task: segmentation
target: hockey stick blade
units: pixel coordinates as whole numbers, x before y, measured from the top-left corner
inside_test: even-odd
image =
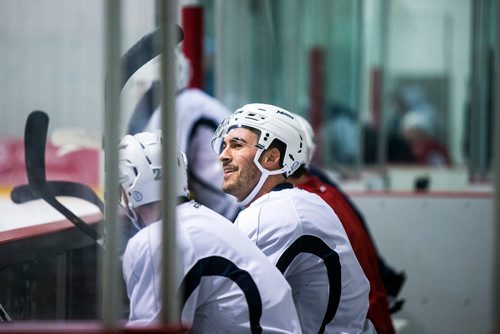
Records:
[[[81,199],[91,203],[98,207],[102,214],[104,211],[104,205],[102,201],[90,187],[80,183],[67,181],[47,181],[46,184],[50,193],[57,197],[61,196],[68,197],[73,197]],[[22,204],[34,200],[41,199],[38,193],[35,193],[27,183],[23,185],[18,185],[11,190],[10,196],[12,201],[17,204]]]
[[[25,129],[25,159],[27,176],[29,185],[35,194],[37,194],[50,205],[62,214],[80,230],[95,241],[99,241],[100,237],[97,231],[87,224],[67,208],[59,202],[51,192],[47,184],[45,169],[45,150],[47,135],[49,119],[48,115],[42,111],[33,111],[27,118]]]

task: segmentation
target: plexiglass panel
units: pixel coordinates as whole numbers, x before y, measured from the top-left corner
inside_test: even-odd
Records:
[[[426,189],[465,190],[471,174],[482,174],[481,180],[488,179],[488,149],[492,137],[484,127],[491,114],[491,103],[486,100],[492,81],[476,77],[480,73],[488,73],[487,64],[491,63],[493,6],[490,2],[474,5],[469,1],[312,1],[243,1],[236,4],[224,0],[203,2],[208,12],[214,15],[213,21],[208,21],[207,36],[215,42],[215,58],[212,82],[215,94],[232,110],[245,103],[258,101],[276,104],[306,116],[315,128],[318,144],[316,163],[342,177],[352,178],[364,173],[357,166],[365,166],[364,171],[380,167],[394,169],[434,170],[443,168],[458,176],[457,183]],[[394,184],[386,178],[376,187],[391,188]],[[473,101],[477,112],[469,112]]]
[[[2,210],[0,233],[0,284],[4,287],[0,293],[0,303],[11,318],[17,321],[37,320],[94,319],[98,317],[98,248],[88,232],[95,231],[101,219],[100,208],[93,202],[101,197],[80,199],[91,193],[102,195],[101,178],[102,167],[101,140],[103,125],[104,70],[103,65],[103,14],[101,1],[23,1],[0,1],[0,37],[2,48],[0,71],[3,83],[0,92],[0,107],[2,118],[0,125],[0,185],[2,192],[0,203]],[[60,203],[90,226],[82,231],[66,220],[64,215],[46,201],[39,199],[41,195],[47,198],[57,195]]]
[[[90,320],[101,319],[101,264],[102,247],[95,243],[103,235],[104,165],[103,137],[104,133],[105,80],[109,73],[105,63],[106,46],[105,42],[106,22],[105,7],[103,1],[5,1],[0,1],[0,41],[3,46],[0,58],[0,71],[3,82],[0,92],[0,185],[2,214],[0,218],[0,284],[4,287],[0,293],[0,304],[4,313],[3,320]],[[117,52],[123,54],[140,39],[155,28],[155,1],[124,1],[118,14],[122,21],[122,49]],[[131,117],[141,97],[158,74],[156,66],[144,69],[128,82],[121,93],[121,121],[118,125],[120,137],[127,133]],[[123,284],[118,284],[116,288],[122,296],[117,311],[124,320],[127,316],[128,302],[124,294]],[[119,247],[122,252],[129,234],[120,236]]]

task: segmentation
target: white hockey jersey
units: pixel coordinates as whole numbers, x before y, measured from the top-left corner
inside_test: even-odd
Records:
[[[234,220],[241,208],[237,203],[235,197],[224,193],[221,189],[223,176],[222,168],[217,156],[211,148],[211,140],[214,132],[222,120],[230,116],[231,112],[224,105],[214,98],[200,90],[195,88],[182,90],[176,97],[176,137],[180,149],[186,153],[188,160],[188,174],[189,188],[197,201],[221,214],[230,220]],[[160,128],[160,109],[156,109],[144,131],[150,131]]]
[[[178,262],[177,279],[182,307],[182,322],[191,326],[190,333],[300,333],[301,329],[291,294],[291,288],[276,267],[228,220],[196,202],[191,201],[177,206],[177,238]],[[156,222],[139,231],[128,243],[123,260],[123,269],[130,302],[129,325],[147,325],[155,322],[158,318],[160,307],[161,222]]]
[[[370,320],[365,321],[369,303],[369,283],[352,250],[344,229],[335,213],[319,196],[296,188],[292,188],[291,184],[284,184],[267,194],[259,198],[239,214],[234,224],[249,237],[282,272],[291,286],[294,300],[304,333],[354,333],[375,332]]]

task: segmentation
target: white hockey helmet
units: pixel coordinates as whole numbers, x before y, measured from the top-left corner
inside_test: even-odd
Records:
[[[314,131],[309,121],[300,115],[296,114],[298,120],[301,125],[302,129],[304,133],[305,141],[305,146],[307,153],[307,160],[305,164],[307,168],[311,162],[315,152],[316,148],[316,142],[315,138]]]
[[[294,114],[282,108],[273,105],[257,103],[248,104],[238,109],[227,119],[220,124],[212,139],[212,147],[217,154],[221,154],[223,141],[231,129],[241,127],[254,129],[259,131],[260,133],[256,147],[258,149],[254,159],[254,162],[262,174],[259,182],[248,196],[241,203],[246,206],[255,196],[262,186],[269,175],[284,174],[288,177],[296,171],[302,164],[306,163],[307,157],[305,146],[305,140],[301,126]],[[263,168],[259,161],[262,152],[268,148],[275,138],[283,142],[286,146],[283,159],[283,165],[281,169],[270,171]]]
[[[307,158],[304,145],[305,145],[302,128],[295,114],[277,106],[266,104],[255,103],[248,104],[238,109],[227,119],[222,122],[212,138],[212,147],[219,155],[222,142],[225,137],[231,129],[238,127],[244,127],[256,129],[261,133],[256,147],[262,151],[268,148],[274,139],[280,139],[286,146],[286,150],[284,154],[283,164],[282,169],[272,174],[284,173],[287,177],[295,172],[301,164],[305,162]]]
[[[130,209],[161,200],[162,150],[162,140],[161,131],[158,130],[154,132],[145,132],[134,135],[128,135],[123,138],[119,146],[120,160],[119,158],[120,181],[128,201]],[[177,148],[176,170],[177,174],[176,195],[187,197],[189,193],[187,182],[187,160],[185,154]]]

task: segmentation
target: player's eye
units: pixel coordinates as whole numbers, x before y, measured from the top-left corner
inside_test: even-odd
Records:
[[[249,145],[245,143],[238,140],[232,140],[230,145],[231,145],[232,150],[233,149],[239,149],[246,145]]]

